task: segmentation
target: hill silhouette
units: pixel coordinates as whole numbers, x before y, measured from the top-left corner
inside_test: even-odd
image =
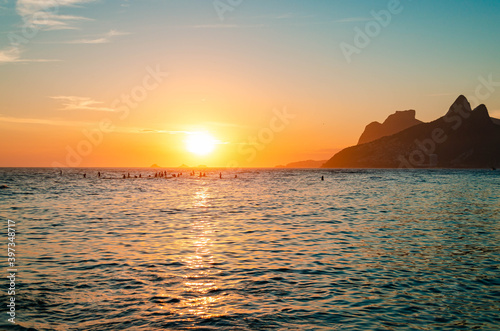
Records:
[[[325,160],[320,161],[314,160],[307,160],[303,161],[300,161],[289,163],[285,165],[279,165],[275,167],[277,168],[319,168],[327,161]]]
[[[376,121],[368,124],[359,139],[358,145],[370,142],[378,139],[385,136],[389,136],[404,130],[415,125],[419,124],[423,122],[415,118],[416,110],[408,110],[404,111],[397,111],[389,116],[382,124]]]
[[[392,135],[383,137],[367,143],[346,148],[336,154],[321,167],[326,168],[426,168],[430,167],[451,168],[484,168],[497,167],[500,163],[500,126],[497,119],[491,118],[485,105],[480,105],[473,110],[465,97],[460,95],[445,115],[431,122],[418,124]]]

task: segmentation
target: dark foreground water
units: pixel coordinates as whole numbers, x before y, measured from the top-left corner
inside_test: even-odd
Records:
[[[2,262],[0,329],[10,330],[7,312],[7,218],[16,222],[16,329],[53,330],[356,330],[500,330],[500,171],[406,170],[255,170],[224,173],[220,180],[217,171],[208,172],[206,178],[191,177],[186,173],[180,178],[141,178],[121,179],[123,173],[146,176],[155,173],[152,169],[70,169],[62,175],[52,169],[0,169],[0,184],[9,186],[0,190],[0,251]],[[108,179],[97,179],[98,170]]]

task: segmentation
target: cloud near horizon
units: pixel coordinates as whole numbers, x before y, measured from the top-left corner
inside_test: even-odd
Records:
[[[17,63],[40,62],[56,62],[61,60],[53,59],[25,59],[21,57],[22,51],[19,47],[12,46],[0,51],[0,66],[1,64],[12,63]]]
[[[0,116],[0,123],[4,122],[5,123],[31,124],[43,125],[66,126],[79,126],[89,124],[89,122],[69,121],[54,119],[30,118],[11,117],[5,116]]]
[[[88,97],[68,96],[51,96],[50,98],[60,101],[63,107],[61,110],[82,110],[101,111],[114,112],[116,109],[101,106],[104,102],[94,100]]]
[[[111,30],[103,35],[95,37],[91,39],[82,39],[70,41],[69,41],[65,43],[72,44],[101,44],[110,43],[113,38],[117,36],[122,36],[131,34],[127,32],[123,32],[115,30]]]

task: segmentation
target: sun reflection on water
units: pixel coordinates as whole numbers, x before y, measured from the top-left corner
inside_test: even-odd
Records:
[[[185,309],[191,314],[198,317],[207,318],[221,315],[215,312],[214,305],[223,297],[211,294],[218,289],[216,283],[215,272],[213,268],[214,262],[214,257],[211,250],[215,232],[211,220],[206,216],[197,216],[197,212],[209,208],[209,191],[205,188],[200,188],[193,196],[192,206],[195,213],[190,225],[190,235],[187,243],[189,253],[183,258],[183,262],[186,267],[186,274],[184,275],[183,290],[183,295],[185,299],[182,303]]]

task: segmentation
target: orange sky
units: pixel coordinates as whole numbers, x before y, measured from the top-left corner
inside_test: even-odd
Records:
[[[0,166],[56,166],[109,167],[128,166],[147,167],[155,163],[165,167],[206,165],[211,166],[269,167],[307,159],[326,160],[340,149],[355,144],[366,125],[373,121],[382,121],[395,110],[416,109],[418,119],[429,121],[443,115],[459,93],[474,98],[480,86],[488,95],[480,100],[488,106],[491,115],[500,116],[500,78],[498,33],[499,2],[460,1],[462,6],[454,6],[454,2],[421,2],[418,7],[407,0],[392,9],[386,1],[362,1],[355,3],[338,1],[309,3],[298,1],[247,1],[227,12],[218,12],[210,3],[191,0],[163,2],[119,1],[115,3],[69,0],[55,8],[34,5],[25,0],[0,5]],[[185,141],[190,132],[207,131],[218,141],[214,153],[199,157],[187,151]],[[356,45],[357,32],[379,23],[375,17],[394,9],[389,22],[370,37],[368,43],[348,57],[341,45]],[[32,18],[44,12],[51,20],[36,21]],[[31,24],[32,33],[27,36],[25,24]],[[494,82],[488,88],[483,85],[488,79]],[[466,14],[468,20],[457,20]]]

